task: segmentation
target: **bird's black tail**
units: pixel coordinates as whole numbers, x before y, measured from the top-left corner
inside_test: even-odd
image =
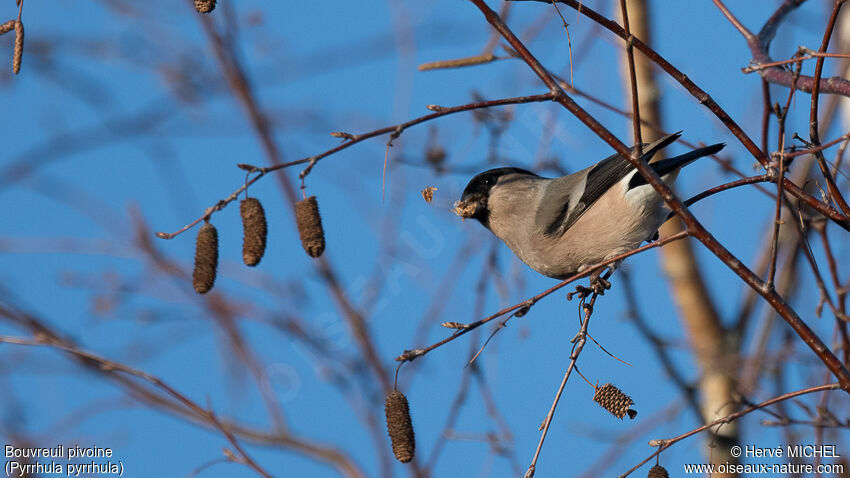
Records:
[[[725,142],[712,145],[696,149],[686,153],[677,156],[652,163],[650,165],[660,177],[667,174],[683,167],[699,158],[717,153],[725,147]],[[638,173],[634,175],[629,184],[629,189],[642,185],[647,184],[647,182],[643,176]]]

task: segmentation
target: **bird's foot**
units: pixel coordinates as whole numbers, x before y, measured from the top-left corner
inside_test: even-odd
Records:
[[[590,288],[595,294],[600,295],[604,295],[606,290],[610,289],[611,285],[607,278],[610,277],[611,271],[607,271],[604,277],[603,276],[601,271],[590,276]]]
[[[567,294],[567,301],[571,301],[574,295],[577,295],[579,299],[584,299],[594,293],[594,289],[580,285],[577,285],[575,291],[571,292]]]
[[[588,287],[577,285],[575,291],[567,294],[567,300],[572,300],[572,296],[578,296],[579,299],[584,299],[592,294],[600,295],[604,295],[606,290],[611,289],[611,283],[607,280],[613,272],[613,268],[609,267],[595,273],[590,276],[590,282]]]

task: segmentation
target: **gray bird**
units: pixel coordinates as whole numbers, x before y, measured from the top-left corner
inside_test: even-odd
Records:
[[[583,170],[558,178],[545,178],[523,169],[506,167],[488,170],[473,177],[464,190],[461,200],[455,203],[455,212],[463,218],[474,218],[498,237],[526,264],[539,273],[557,279],[564,279],[591,266],[633,249],[657,236],[658,229],[667,220],[669,210],[662,199],[625,157],[615,154]],[[720,151],[726,144],[719,143],[649,164],[667,184],[673,184],[681,168],[697,159]],[[658,151],[679,139],[681,131],[644,146],[643,157],[648,162]],[[590,279],[594,291],[601,292],[610,285],[597,273]],[[609,267],[609,275],[618,264]]]

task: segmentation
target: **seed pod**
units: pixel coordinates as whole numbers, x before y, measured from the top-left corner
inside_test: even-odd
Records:
[[[7,33],[15,28],[16,20],[10,20],[2,24],[0,24],[0,35]]]
[[[18,74],[20,70],[24,43],[24,29],[23,24],[20,20],[16,20],[14,26],[16,35],[14,47],[13,60],[13,73]]]
[[[303,248],[311,257],[316,258],[322,255],[325,248],[325,241],[321,218],[315,196],[311,196],[296,203],[296,222],[299,232]]]
[[[216,0],[195,0],[195,6],[196,10],[200,13],[209,13],[214,10],[216,4]]]
[[[614,385],[607,383],[601,387],[597,388],[593,398],[598,404],[618,418],[622,419],[627,413],[632,419],[638,413],[629,407],[634,404],[633,400]]]
[[[648,473],[648,478],[669,478],[669,474],[665,468],[657,464],[651,468]]]
[[[247,198],[240,202],[240,212],[243,224],[243,261],[248,266],[256,266],[262,258],[266,247],[267,233],[267,224],[263,208],[259,200],[255,198]]]
[[[413,458],[415,451],[415,438],[407,400],[403,393],[394,391],[386,396],[385,411],[388,434],[390,435],[393,452],[398,461],[405,463],[409,462]]]
[[[435,187],[427,187],[421,191],[422,196],[426,203],[430,203],[433,199],[433,193],[438,189]]]
[[[216,228],[211,224],[207,222],[199,230],[196,241],[196,247],[193,277],[193,286],[198,293],[203,294],[209,291],[213,286],[216,278],[216,274],[218,259],[218,237]]]

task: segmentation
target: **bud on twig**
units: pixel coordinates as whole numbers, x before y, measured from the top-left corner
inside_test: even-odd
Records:
[[[394,391],[386,396],[385,411],[388,433],[391,439],[392,448],[395,456],[400,462],[405,463],[409,462],[413,458],[415,451],[415,438],[407,398],[400,392]]]
[[[238,168],[248,172],[251,173],[261,170],[262,169],[250,164],[242,163],[237,163],[236,165]]]
[[[340,131],[336,131],[330,133],[331,136],[337,138],[344,139],[342,140],[350,141],[355,139],[355,135],[345,132]]]
[[[209,13],[214,10],[216,4],[216,0],[195,0],[195,6],[196,10],[200,13]]]
[[[296,222],[303,248],[311,257],[316,258],[322,255],[325,248],[325,239],[320,215],[317,203],[316,196],[311,196],[296,203]]]
[[[627,413],[632,420],[638,413],[629,407],[634,404],[633,400],[614,385],[607,383],[601,387],[596,388],[593,400],[616,417],[622,419]]]
[[[267,234],[267,224],[263,208],[259,200],[255,198],[247,198],[240,202],[240,213],[243,224],[243,260],[245,264],[252,267],[257,265],[263,257],[266,246]]]
[[[193,277],[193,286],[198,293],[203,294],[207,292],[213,287],[216,277],[216,272],[218,260],[218,237],[216,228],[211,224],[207,222],[199,230],[196,241],[196,247]]]

